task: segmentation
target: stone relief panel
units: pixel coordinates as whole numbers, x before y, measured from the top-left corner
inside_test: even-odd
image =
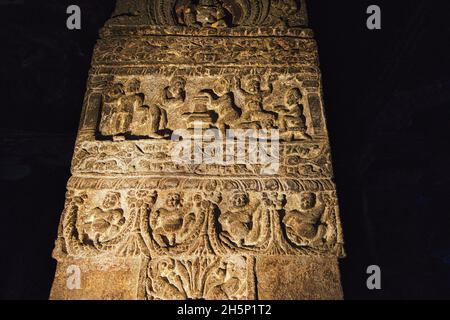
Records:
[[[312,255],[342,254],[342,237],[335,192],[305,192],[294,194],[273,191],[263,192],[251,192],[244,189],[237,189],[226,191],[198,191],[186,189],[182,191],[176,189],[158,190],[140,190],[127,191],[121,190],[69,191],[55,255],[58,259],[67,255],[74,257],[125,256],[147,255],[154,259],[158,257],[185,257],[243,255]]]
[[[257,275],[256,263],[282,257],[297,262],[314,257],[332,260],[344,256],[343,239],[323,107],[317,46],[312,30],[308,29],[305,0],[118,0],[115,14],[100,32],[101,38],[95,48],[72,165],[65,205],[53,256],[60,262],[78,260],[87,266],[104,264],[108,271],[126,261],[139,273],[139,279],[131,279],[137,286],[139,299],[254,299],[258,297],[256,276],[262,276],[265,280],[279,275]],[[271,176],[265,174],[265,164],[248,159],[250,151],[267,156],[275,144],[277,150],[271,159],[278,166]],[[223,160],[194,162],[192,153],[184,157],[180,142],[191,142],[188,147],[204,157],[212,150],[216,154],[226,153]],[[248,137],[245,132],[276,131],[275,137],[267,135]],[[243,130],[243,136],[232,136],[230,130]],[[207,136],[208,132],[217,132],[217,136]],[[246,142],[229,145],[229,141]]]
[[[123,256],[138,256],[145,253],[146,248],[139,230],[139,221],[141,214],[138,210],[145,210],[142,204],[144,200],[149,201],[153,195],[143,191],[109,191],[105,190],[99,191],[83,191],[71,190],[67,192],[65,209],[63,213],[54,256],[58,259],[67,255],[80,258],[87,257],[96,257],[104,255]]]
[[[225,133],[226,129],[279,129],[282,141],[311,141],[315,130],[312,120],[323,117],[320,110],[313,110],[319,114],[312,114],[307,99],[302,92],[302,84],[296,77],[268,75],[264,77],[259,75],[251,75],[241,78],[225,75],[221,77],[206,77],[194,80],[176,76],[168,79],[164,77],[153,76],[140,80],[136,78],[118,79],[110,84],[104,92],[99,125],[99,133],[116,141],[131,139],[160,139],[169,138],[172,132],[181,129],[193,129],[197,124],[203,129],[218,129]]]
[[[142,290],[145,299],[152,300],[163,300],[172,299],[179,300],[196,299],[219,300],[245,300],[254,298],[253,263],[252,259],[244,256],[216,257],[208,256],[202,257],[185,258],[177,259],[168,257],[149,261],[147,268],[143,277],[144,290]]]
[[[154,175],[180,174],[209,176],[213,175],[220,176],[255,176],[260,175],[262,164],[232,164],[227,165],[217,164],[174,163],[172,156],[177,143],[171,142],[134,141],[118,142],[105,141],[101,144],[91,141],[77,143],[72,164],[72,173],[85,174],[93,173],[112,174],[137,174],[149,176]],[[300,144],[280,144],[280,165],[277,176],[314,179],[329,178],[333,176],[331,161],[330,149],[327,143],[320,143],[307,142]],[[209,144],[205,142],[201,144],[205,149]]]
[[[291,201],[287,207],[282,221],[287,238],[292,244],[300,247],[305,246],[333,248],[340,236],[340,231],[336,226],[338,225],[337,206],[336,198],[334,194],[309,192],[303,192],[296,196],[293,196]]]
[[[103,103],[101,113],[101,118],[99,126],[99,130],[102,136],[111,137],[115,140],[124,140],[126,136],[143,137],[157,139],[167,137],[167,112],[164,106],[168,106],[177,98],[173,98],[171,89],[176,85],[172,85],[164,90],[164,94],[161,95],[161,99],[150,105],[145,105],[146,95],[140,91],[141,83],[138,79],[132,79],[125,84],[117,82],[112,84],[103,95]]]
[[[123,37],[100,40],[95,49],[93,65],[113,65],[118,67],[122,64],[131,65],[175,65],[179,66],[210,65],[225,67],[230,65],[239,66],[299,66],[304,65],[318,66],[317,44],[313,39],[303,38],[274,38],[216,37],[194,37],[186,41],[180,41],[177,36],[163,38],[159,37]]]

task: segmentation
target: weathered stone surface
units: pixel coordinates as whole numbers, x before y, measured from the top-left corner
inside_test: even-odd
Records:
[[[310,257],[282,257],[278,256],[266,257],[263,256],[256,259],[256,271],[258,299],[265,300],[334,300],[343,298],[338,264],[337,260],[332,258]]]
[[[116,13],[106,25],[95,49],[66,198],[54,254],[59,266],[50,298],[60,299],[342,299],[337,259],[343,256],[343,240],[323,108],[317,46],[307,25],[305,1],[244,0],[202,1],[174,0],[134,1],[118,0]],[[81,283],[79,289],[67,287],[68,267],[80,267]]]
[[[139,276],[142,264],[141,258],[113,259],[84,259],[68,258],[58,264],[50,299],[67,300],[135,300],[137,296],[139,285]],[[72,273],[68,273],[71,266],[79,267],[81,272],[80,285],[80,289],[68,289],[72,288],[71,277]]]

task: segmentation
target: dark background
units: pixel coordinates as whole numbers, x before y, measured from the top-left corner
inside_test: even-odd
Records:
[[[449,148],[450,107],[450,1],[426,0],[357,0],[351,1],[309,0],[310,24],[315,31],[320,51],[328,125],[330,133],[348,257],[341,262],[344,291],[347,299],[423,299],[450,298],[450,213],[447,205],[449,177],[447,169],[450,158]],[[65,186],[70,173],[70,164],[92,52],[100,28],[112,13],[114,1],[86,0],[20,0],[12,1],[0,0],[0,53],[1,57],[0,90],[0,184],[1,190],[0,223],[0,254],[1,258],[0,299],[47,299],[55,269],[51,254],[64,201]],[[366,9],[372,3],[382,7],[383,30],[371,31],[366,28]],[[71,4],[79,4],[82,10],[82,31],[66,30],[66,7]],[[366,286],[366,268],[374,263],[382,268],[382,291],[369,291]]]

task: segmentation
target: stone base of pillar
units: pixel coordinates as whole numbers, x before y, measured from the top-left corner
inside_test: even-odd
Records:
[[[255,273],[250,272],[249,278],[253,278],[248,283],[248,298],[262,300],[339,300],[343,298],[337,258],[289,257],[272,256],[268,257],[261,256],[255,259],[251,267]],[[91,259],[69,259],[58,264],[57,270],[50,297],[51,300],[134,300],[147,299],[145,284],[145,267],[148,262],[140,257],[132,259],[112,259],[107,260]],[[178,295],[174,295],[175,300]]]

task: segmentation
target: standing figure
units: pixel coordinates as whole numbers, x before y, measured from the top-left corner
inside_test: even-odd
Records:
[[[140,81],[137,79],[133,79],[127,84],[126,88],[123,84],[119,83],[114,84],[104,95],[104,99],[101,122],[100,123],[100,133],[105,136],[111,136],[115,140],[123,140],[126,135],[133,134],[132,130],[134,115],[138,108],[144,104],[145,96],[141,93],[139,93],[140,87]]]
[[[119,111],[117,115],[118,129],[121,135],[130,134],[132,133],[132,126],[135,110],[136,112],[137,108],[143,105],[145,97],[142,93],[139,93],[140,87],[140,81],[137,79],[132,79],[127,85],[125,89],[125,95],[120,98],[120,106]]]

